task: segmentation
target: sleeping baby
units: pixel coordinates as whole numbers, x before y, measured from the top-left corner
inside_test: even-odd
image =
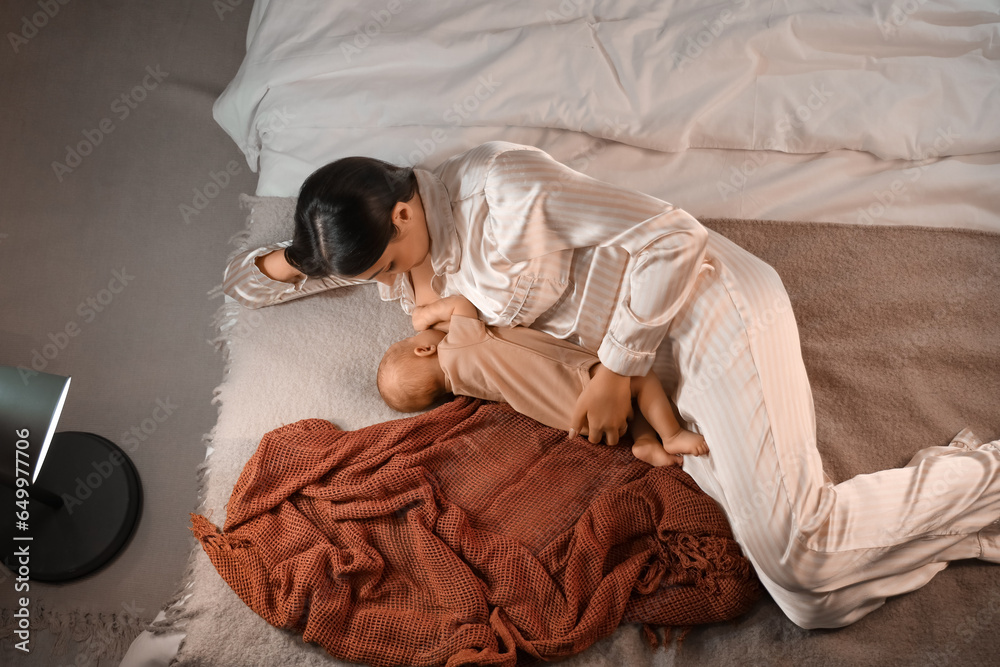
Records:
[[[487,327],[479,318],[475,306],[462,296],[450,296],[417,308],[413,312],[414,325],[433,327],[393,344],[385,354],[378,369],[377,382],[380,394],[389,407],[402,412],[412,412],[427,408],[448,393],[508,403],[517,411],[551,427],[569,431],[575,402],[601,363],[596,355],[568,342],[528,328]],[[631,426],[634,456],[655,466],[678,464],[683,454],[704,455],[708,453],[707,445],[700,435],[681,428],[673,414],[670,402],[656,376],[652,373],[631,379],[631,392],[639,407]]]

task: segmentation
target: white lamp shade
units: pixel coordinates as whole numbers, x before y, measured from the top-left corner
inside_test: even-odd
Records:
[[[66,398],[71,378],[17,367],[0,366],[0,470],[12,477],[30,475],[31,481],[35,481],[41,469]],[[15,454],[15,450],[26,451],[25,455]]]

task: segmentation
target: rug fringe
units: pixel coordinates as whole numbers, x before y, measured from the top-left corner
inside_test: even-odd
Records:
[[[189,609],[186,604],[192,593],[196,563],[196,559],[202,550],[200,544],[192,538],[193,542],[186,567],[178,589],[161,610],[165,616],[148,624],[144,629],[155,635],[173,634],[186,631],[186,623],[196,616],[196,612]],[[196,478],[198,489],[197,512],[201,513],[205,511],[206,495],[206,480],[210,472],[210,452],[196,470]],[[215,426],[203,437],[203,441],[209,449],[214,441]],[[213,404],[222,404],[217,400],[219,388],[214,393]]]
[[[71,643],[79,645],[78,654],[89,657],[87,664],[92,664],[101,659],[106,659],[115,664],[121,661],[134,639],[147,628],[148,622],[139,616],[137,612],[126,607],[120,612],[88,612],[77,610],[68,611],[48,608],[45,602],[34,602],[28,606],[31,632],[49,631],[56,637],[51,650],[52,658],[65,655]],[[12,646],[20,640],[14,633],[19,628],[19,619],[15,618],[11,609],[0,609],[0,644],[4,647]]]
[[[187,623],[198,615],[186,605],[193,591],[196,560],[202,552],[201,545],[192,537],[192,545],[187,564],[178,588],[162,609],[163,617],[148,624],[144,629],[155,635],[162,635],[186,632]],[[233,336],[241,334],[241,314],[255,311],[245,311],[239,303],[227,299],[217,309],[212,318],[213,338],[208,341],[223,356],[223,378],[221,383],[213,389],[211,404],[217,406],[217,413],[221,413],[222,405],[221,395],[230,371],[230,344]],[[196,468],[196,479],[198,490],[196,513],[203,514],[206,509],[206,483],[211,470],[211,456],[216,435],[218,421],[201,439],[206,448],[206,459]],[[229,242],[234,248],[227,259],[227,263],[240,253],[247,249],[253,223],[253,207],[260,199],[244,193],[239,196],[240,207],[247,211],[244,228],[230,237]],[[223,295],[221,283],[207,293],[210,298],[216,298]]]

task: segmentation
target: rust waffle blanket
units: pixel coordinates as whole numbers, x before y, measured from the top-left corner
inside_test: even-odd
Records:
[[[268,433],[242,472],[230,499],[223,533],[202,516],[192,515],[193,531],[219,573],[245,603],[274,626],[294,630],[339,658],[376,665],[514,665],[520,659],[553,659],[577,653],[613,631],[621,621],[682,626],[728,620],[746,611],[759,594],[756,580],[717,505],[678,468],[652,468],[632,457],[627,447],[596,446],[541,425],[501,405],[461,397],[429,413],[348,432],[318,418],[299,421]]]

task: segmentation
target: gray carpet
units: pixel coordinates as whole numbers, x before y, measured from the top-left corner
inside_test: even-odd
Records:
[[[785,281],[800,325],[807,368],[814,386],[821,453],[834,480],[903,464],[921,447],[945,444],[966,425],[987,441],[1000,436],[998,352],[1000,304],[1000,235],[959,231],[744,221],[705,222],[772,263]],[[380,303],[373,286],[360,286],[256,311],[227,308],[220,315],[229,357],[229,372],[219,391],[220,416],[212,436],[215,449],[203,483],[204,510],[216,524],[224,523],[224,505],[238,474],[264,432],[303,417],[323,417],[347,429],[393,417],[374,391],[374,368],[387,344],[408,331],[408,321],[395,304]],[[739,622],[694,629],[683,642],[650,654],[636,627],[626,626],[565,664],[575,665],[805,665],[991,665],[1000,647],[1000,567],[971,560],[954,564],[919,591],[897,598],[851,627],[834,631],[803,631],[786,620],[771,600],[765,600]],[[188,631],[177,662],[178,666],[333,665],[325,652],[267,624],[246,607],[218,576],[199,547],[193,550],[187,604],[173,608],[169,629]],[[253,247],[289,235],[290,200],[259,200],[246,244]]]
[[[229,236],[245,227],[245,214],[238,206],[238,193],[254,190],[256,181],[233,142],[212,120],[211,105],[235,74],[243,57],[251,2],[244,2],[220,19],[211,2],[199,0],[110,0],[72,1],[4,0],[0,5],[0,98],[3,112],[0,127],[0,364],[38,367],[74,377],[59,429],[92,431],[125,447],[141,475],[146,501],[135,538],[112,564],[93,576],[64,586],[32,584],[32,654],[16,653],[8,641],[0,643],[1,665],[98,665],[116,664],[123,644],[168,601],[183,574],[191,544],[186,515],[198,502],[195,470],[206,454],[202,438],[218,417],[211,393],[222,377],[223,360],[211,344],[212,316],[222,299],[205,296],[221,282]],[[13,581],[0,565],[0,609],[15,609]],[[181,210],[207,189],[212,196],[187,221]],[[158,409],[157,400],[175,406],[168,417]],[[41,4],[59,10],[50,17],[42,13]],[[22,35],[30,37],[13,45],[8,34]],[[227,186],[216,190],[211,173]]]

